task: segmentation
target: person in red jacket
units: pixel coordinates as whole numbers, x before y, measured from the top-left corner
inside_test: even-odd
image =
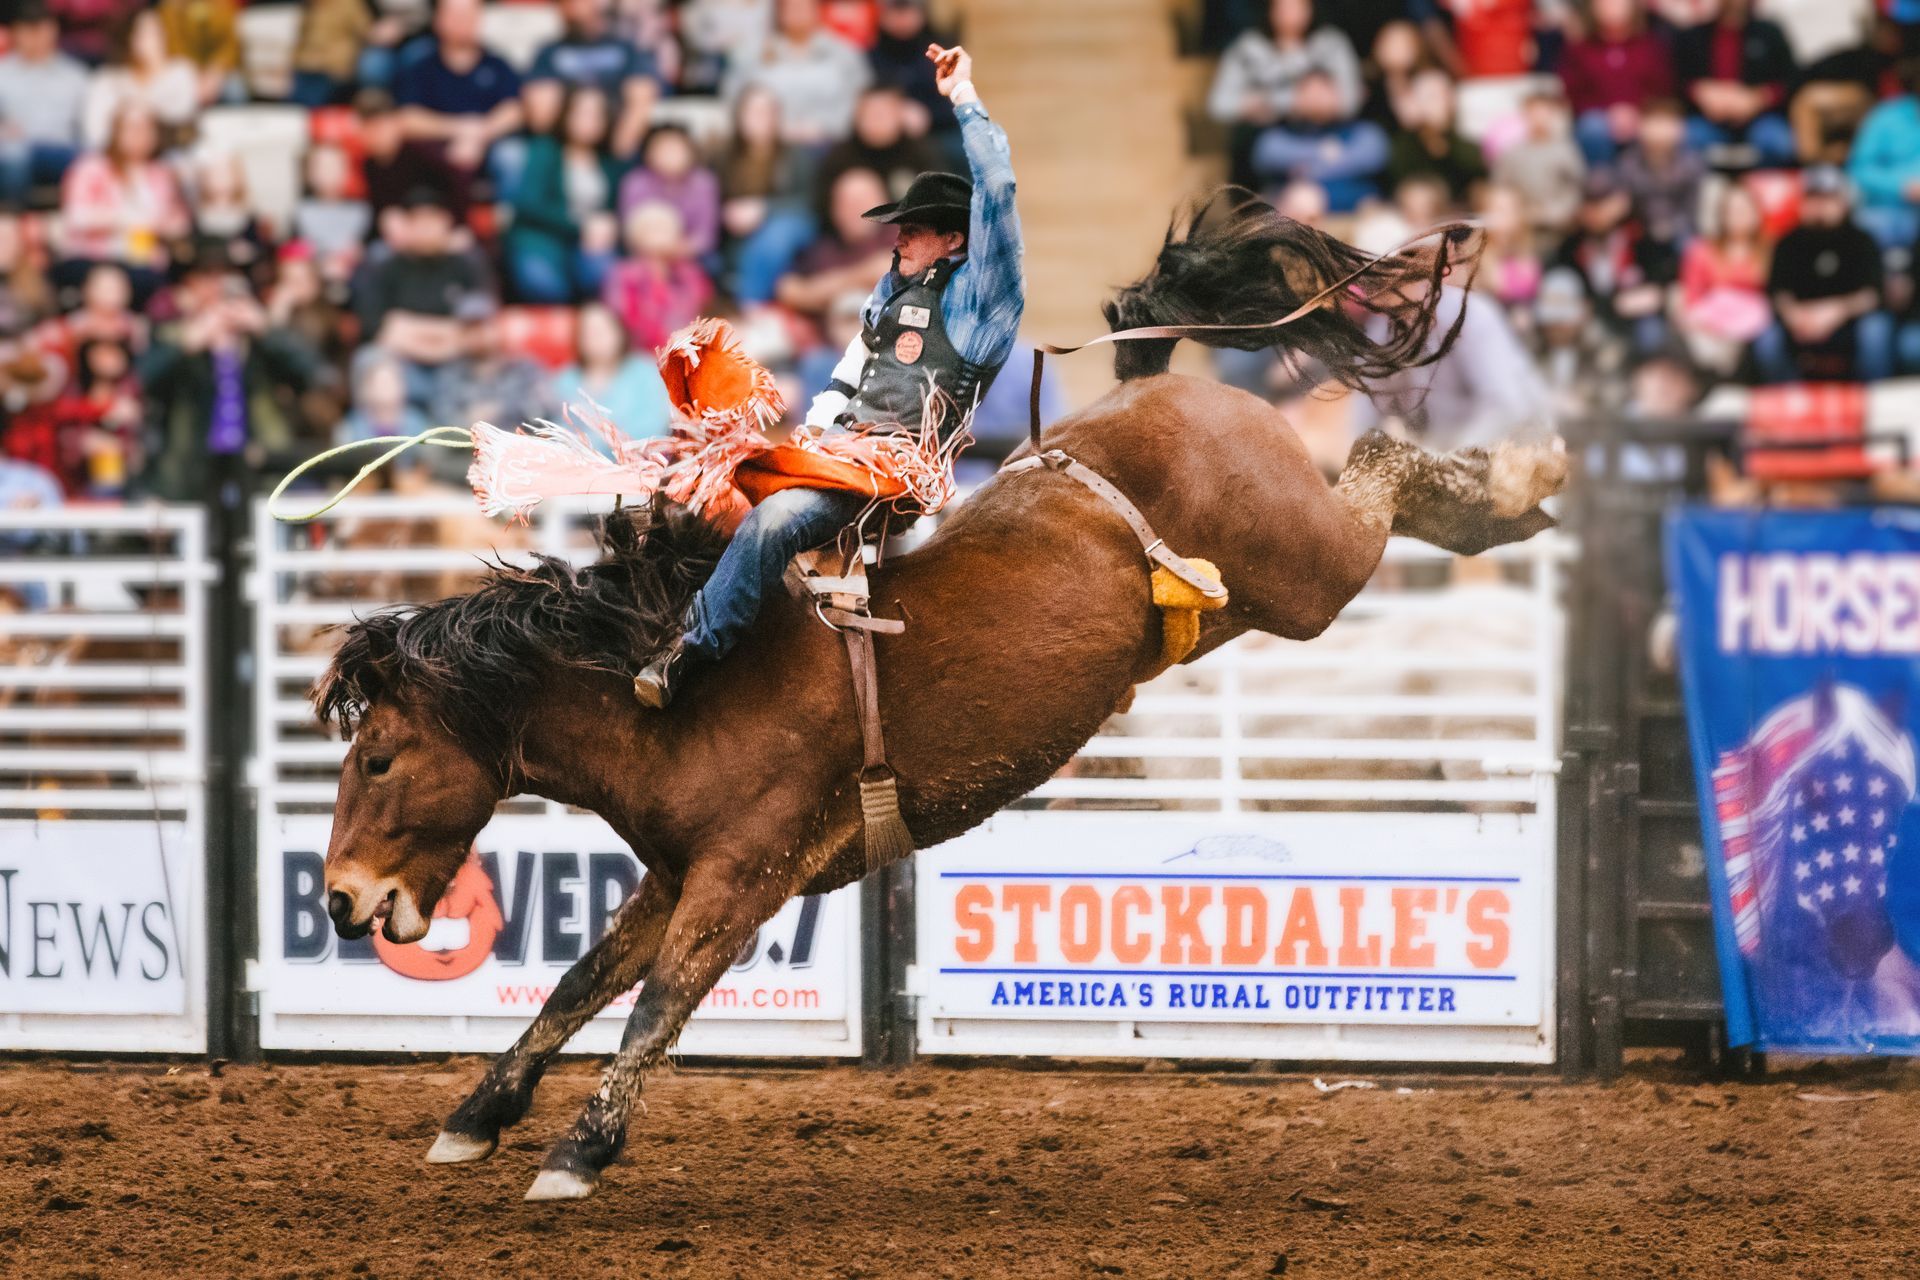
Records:
[[[1642,0],[1593,0],[1583,8],[1581,36],[1568,42],[1561,56],[1560,73],[1576,121],[1574,134],[1591,168],[1609,165],[1620,146],[1637,135],[1641,105],[1649,101],[1676,96],[1676,81],[1671,53],[1662,35],[1650,28]]]

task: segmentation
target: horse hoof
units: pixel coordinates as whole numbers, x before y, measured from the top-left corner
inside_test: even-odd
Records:
[[[583,1199],[592,1195],[597,1183],[568,1170],[558,1169],[547,1169],[540,1172],[524,1196],[524,1201],[533,1202]]]
[[[425,1158],[428,1164],[458,1164],[478,1162],[486,1159],[495,1151],[497,1144],[495,1140],[478,1138],[442,1129],[436,1138]]]

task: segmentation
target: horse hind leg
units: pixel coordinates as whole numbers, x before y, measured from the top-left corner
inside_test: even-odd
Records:
[[[500,1131],[518,1122],[530,1108],[534,1091],[553,1055],[598,1011],[645,976],[658,953],[678,895],[660,876],[650,874],[617,914],[604,936],[566,972],[528,1029],[512,1047],[496,1059],[478,1085],[442,1127],[426,1157],[428,1164],[472,1163],[488,1158],[496,1148]]]
[[[1394,534],[1409,536],[1461,555],[1474,555],[1493,547],[1524,540],[1556,523],[1539,505],[1561,489],[1567,474],[1566,454],[1558,442],[1535,444],[1504,443],[1488,448],[1473,447],[1438,456],[1376,430],[1357,440],[1335,488],[1364,519],[1386,523]]]

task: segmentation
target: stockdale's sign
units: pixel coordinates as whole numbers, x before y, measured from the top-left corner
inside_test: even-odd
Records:
[[[0,823],[0,1012],[75,1014],[182,1014],[188,1005],[181,944],[187,930],[180,916],[190,899],[194,876],[187,827],[180,822],[12,821]]]
[[[1541,1020],[1547,964],[1546,844],[1532,837],[1536,820],[1515,815],[1136,815],[1038,812],[1002,814],[985,828],[921,856],[923,979],[932,1017],[1206,1022],[1533,1025]]]
[[[637,860],[599,819],[571,816],[499,817],[487,827],[435,912],[428,935],[419,944],[395,945],[377,936],[347,942],[336,937],[326,914],[323,863],[330,823],[326,817],[284,819],[262,859],[262,891],[268,906],[262,945],[273,1009],[282,1014],[533,1016],[567,968],[603,936],[616,909],[638,887],[642,872]],[[857,900],[844,893],[790,901],[758,934],[703,1003],[695,1019],[843,1020],[847,1017],[852,969],[849,952]],[[616,999],[600,1016],[623,1019],[632,1008],[632,992]]]

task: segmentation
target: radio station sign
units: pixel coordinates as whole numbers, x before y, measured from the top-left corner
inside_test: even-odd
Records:
[[[323,863],[331,819],[299,816],[264,826],[261,854],[263,976],[272,1013],[304,1015],[533,1017],[567,969],[604,935],[617,909],[640,884],[643,871],[635,858],[600,819],[566,815],[497,817],[475,841],[472,853],[435,910],[427,936],[415,944],[393,944],[378,935],[350,941],[337,938],[326,913]],[[849,1015],[857,899],[842,893],[790,901],[758,934],[699,1008],[694,1020],[844,1021]],[[631,1010],[637,989],[615,999],[598,1017],[622,1020]]]
[[[0,1013],[180,1016],[188,1006],[181,914],[197,879],[187,851],[193,847],[184,822],[0,821]]]
[[[933,1018],[1528,1026],[1542,1022],[1550,932],[1546,845],[1535,819],[1521,816],[1300,814],[1182,815],[1037,812],[1001,814],[986,827],[922,855],[920,875],[923,982]]]

